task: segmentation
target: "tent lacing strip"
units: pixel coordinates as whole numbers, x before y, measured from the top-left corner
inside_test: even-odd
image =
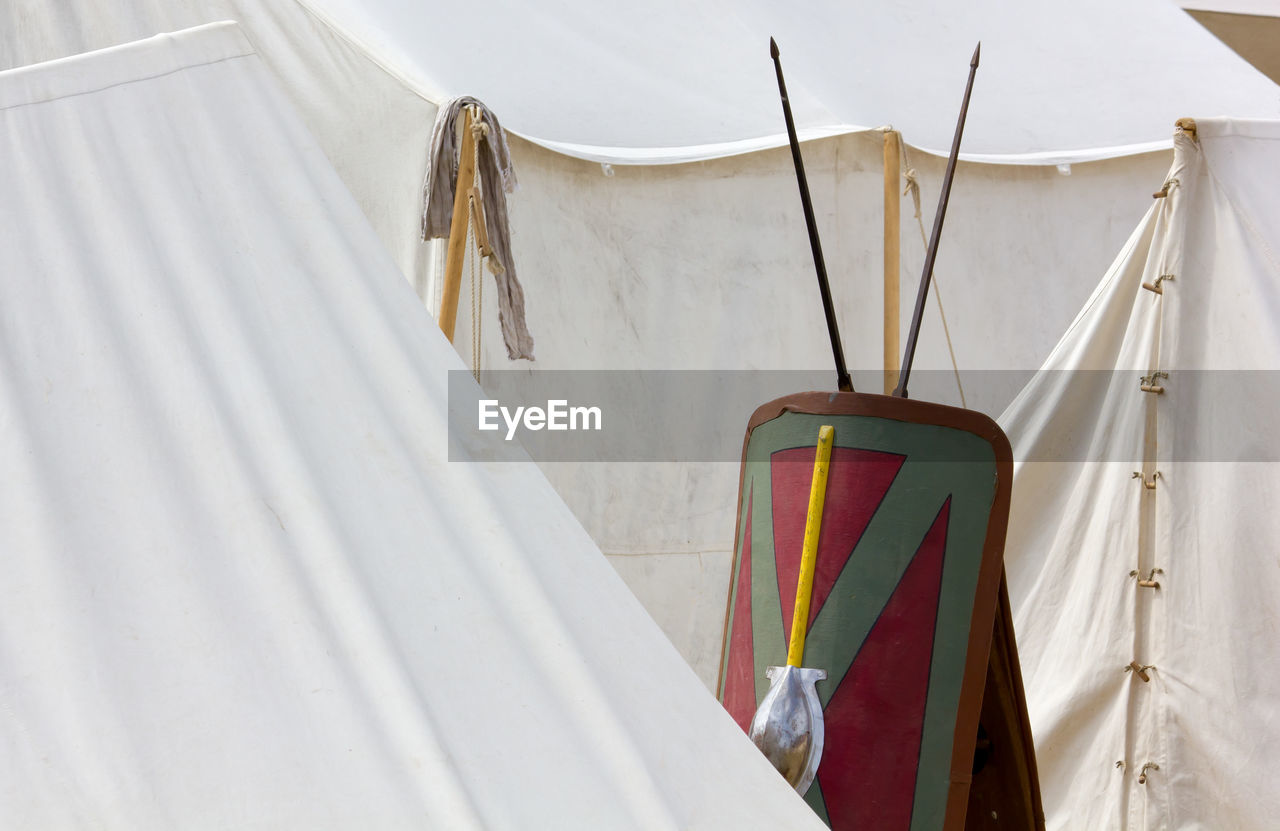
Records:
[[[1139,393],[1154,396],[1145,404],[1148,414],[1144,437],[1142,470],[1132,472],[1132,478],[1140,481],[1144,490],[1139,509],[1138,568],[1129,571],[1129,578],[1135,580],[1137,588],[1161,591],[1161,584],[1155,577],[1165,571],[1148,561],[1149,573],[1143,578],[1144,559],[1154,560],[1156,556],[1154,533],[1157,491],[1157,481],[1164,478],[1156,466],[1158,460],[1156,432],[1160,424],[1156,409],[1165,390],[1161,380],[1170,378],[1168,372],[1160,370],[1165,320],[1164,283],[1176,280],[1163,234],[1176,233],[1169,228],[1172,198],[1162,206],[1164,224],[1153,243],[1162,246],[1157,278],[1153,281],[1141,283],[1141,287],[1155,295],[1157,321],[1148,359],[1149,373],[1139,377]],[[1140,633],[1150,625],[1147,616],[1153,614],[1152,605],[1140,595],[1135,600],[1135,651],[1151,644],[1143,642]],[[1123,670],[1148,684],[1156,666],[1141,663],[1135,658]],[[1158,199],[1167,199],[1180,189],[1180,179],[1171,176],[1152,197]],[[1141,828],[1147,828],[1151,794],[1144,786],[1141,790],[1140,818]],[[1136,781],[1139,786],[1147,785],[1149,771],[1159,771],[1160,765],[1148,760],[1142,767]],[[1130,810],[1127,796],[1120,802],[1122,823]],[[1134,749],[1126,740],[1126,754]],[[1124,762],[1116,762],[1117,767],[1123,771]],[[1133,717],[1131,698],[1129,717]]]
[[[903,195],[910,194],[914,204],[914,213],[924,248],[928,251],[928,239],[923,224],[921,207],[920,188],[914,168],[909,165],[906,145],[900,133],[894,130],[897,139],[902,167],[901,174],[906,183],[903,191]],[[967,406],[952,342],[940,294],[938,277],[936,271],[931,282],[945,337],[962,406]]]

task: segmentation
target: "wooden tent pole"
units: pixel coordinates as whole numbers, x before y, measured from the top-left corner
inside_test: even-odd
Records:
[[[900,160],[899,133],[886,129],[883,133],[884,195],[883,282],[884,286],[883,361],[884,394],[892,394],[898,382],[900,346],[900,192],[899,188]]]
[[[459,167],[446,257],[444,281],[439,319],[440,328],[451,342],[454,338],[462,272],[466,251],[467,229],[469,213],[468,206],[469,194],[475,183],[475,145],[472,129],[472,107],[465,107],[459,159]]]

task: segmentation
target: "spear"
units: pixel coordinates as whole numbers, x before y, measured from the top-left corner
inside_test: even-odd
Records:
[[[853,391],[851,380],[846,367],[819,237],[796,131],[788,97],[776,42],[770,38],[770,51],[775,67],[793,161],[798,183],[827,325],[836,366],[838,390]]]
[[[912,365],[924,307],[931,279],[957,161],[960,144],[980,54],[980,41],[971,59],[969,75],[949,157],[917,296],[898,385],[892,394],[896,397],[908,398],[907,384]]]

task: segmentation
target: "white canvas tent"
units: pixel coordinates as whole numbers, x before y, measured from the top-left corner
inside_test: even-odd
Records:
[[[561,153],[617,164],[694,161],[786,144],[766,43],[775,35],[789,67],[792,106],[807,137],[864,131],[893,121],[913,145],[944,156],[950,146],[959,84],[976,42],[983,42],[984,95],[974,100],[964,158],[1005,164],[1079,162],[1168,148],[1167,125],[1175,117],[1168,95],[1096,95],[1115,84],[1177,87],[1185,106],[1221,107],[1250,115],[1276,108],[1273,85],[1166,0],[1139,0],[1119,6],[1099,0],[1070,3],[981,0],[967,4],[963,16],[940,0],[894,4],[819,2],[795,10],[762,0],[707,0],[693,5],[667,0],[637,6],[570,0],[547,9],[514,2],[425,6],[388,0],[307,0],[313,9],[437,98],[468,90],[498,109],[515,132]],[[1215,85],[1225,74],[1238,84],[1224,91]]]
[[[779,149],[783,125],[766,44],[770,32],[782,42],[802,135],[831,137],[808,147],[813,184],[849,353],[868,368],[880,366],[880,153],[877,126],[895,123],[911,147],[946,149],[972,44],[985,40],[983,66],[966,133],[965,157],[991,163],[963,167],[948,239],[980,239],[985,245],[947,247],[939,264],[963,368],[1033,368],[1044,358],[1068,316],[1028,332],[1009,322],[1037,307],[1068,315],[1087,291],[1060,262],[1070,253],[1094,255],[1100,268],[1136,219],[1118,197],[1166,166],[1167,128],[1180,111],[1280,116],[1278,89],[1177,9],[1162,0],[1127,3],[1122,10],[1100,0],[1064,10],[1044,4],[971,3],[959,25],[944,4],[921,2],[892,7],[823,3],[798,16],[772,4],[544,7],[535,4],[424,6],[384,0],[182,0],[170,3],[15,0],[0,10],[0,69],[21,66],[217,20],[237,19],[295,104],[400,266],[430,304],[437,302],[432,250],[418,241],[428,140],[437,105],[448,96],[474,93],[489,102],[515,135],[516,168],[523,187],[512,204],[517,259],[526,282],[540,368],[814,368],[829,363],[822,338],[782,338],[782,331],[817,325],[809,255],[787,152]],[[938,321],[931,315],[920,357],[926,366],[950,367]],[[919,151],[911,156],[931,210],[942,161]],[[909,288],[923,255],[912,235],[911,200],[904,200],[904,268]],[[485,337],[485,366],[507,365],[499,340]],[[705,309],[716,309],[738,325],[701,326]],[[764,338],[739,322],[777,321]],[[612,163],[611,175],[569,155]],[[999,321],[990,312],[997,297],[1009,306]],[[460,351],[469,353],[469,326],[459,332]],[[1066,215],[1076,234],[1054,230]],[[1065,176],[1051,165],[1074,162]]]
[[[239,20],[400,266],[432,309],[438,302],[436,252],[418,241],[422,181],[436,104],[461,92],[484,98],[510,130],[520,189],[510,201],[515,255],[525,289],[538,369],[815,369],[830,365],[789,154],[780,146],[782,121],[766,46],[770,34],[779,38],[804,136],[807,162],[847,353],[858,368],[881,366],[881,138],[866,128],[893,122],[911,147],[946,148],[974,41],[983,40],[983,63],[966,134],[965,154],[987,162],[961,165],[937,273],[960,369],[1029,369],[1039,365],[1090,289],[1077,275],[1101,271],[1141,213],[1129,197],[1167,170],[1168,124],[1186,110],[1280,117],[1278,90],[1168,2],[969,3],[960,17],[949,4],[807,4],[802,11],[775,4],[413,4],[388,0],[13,1],[0,8],[0,68],[54,58],[214,20]],[[714,682],[732,537],[736,462],[714,466],[563,464],[544,468],[559,492],[707,682]],[[949,352],[935,309],[929,309],[916,367],[949,369]],[[909,199],[903,199],[904,295],[909,297],[923,258]],[[496,303],[481,301],[482,366],[511,367],[497,333]],[[942,159],[911,151],[928,223],[943,168]],[[1017,391],[970,391],[970,403],[995,413]],[[464,309],[455,341],[469,363],[474,326]]]
[[[0,74],[0,438],[0,550],[6,554],[0,592],[0,826],[11,828],[712,828],[823,827],[698,682],[533,465],[447,461],[445,371],[462,367],[247,41],[230,22]]]
[[[1006,560],[1049,829],[1258,829],[1274,828],[1280,805],[1273,770],[1280,739],[1276,634],[1280,621],[1280,580],[1275,553],[1280,525],[1273,507],[1280,490],[1275,418],[1280,396],[1274,377],[1280,365],[1280,205],[1276,197],[1276,171],[1280,169],[1280,121],[1197,120],[1198,139],[1179,133],[1168,194],[1152,207],[1034,380],[1001,418],[1018,462]],[[1164,390],[1142,392],[1140,375]]]

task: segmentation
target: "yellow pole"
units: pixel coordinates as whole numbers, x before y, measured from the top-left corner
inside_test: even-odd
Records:
[[[900,196],[899,183],[900,161],[900,136],[895,130],[885,130],[883,134],[884,217],[883,270],[884,294],[883,359],[884,393],[891,394],[897,386],[900,356],[899,330],[900,264]]]
[[[797,584],[796,596],[787,661],[788,666],[800,667],[802,663],[816,560],[834,433],[832,425],[820,426],[804,534],[802,555]]]
[[[472,131],[472,118],[471,107],[465,107],[462,137],[459,155],[459,168],[446,256],[445,272],[439,320],[440,329],[452,343],[454,337],[462,271],[466,253],[469,195],[475,183],[475,146]]]

